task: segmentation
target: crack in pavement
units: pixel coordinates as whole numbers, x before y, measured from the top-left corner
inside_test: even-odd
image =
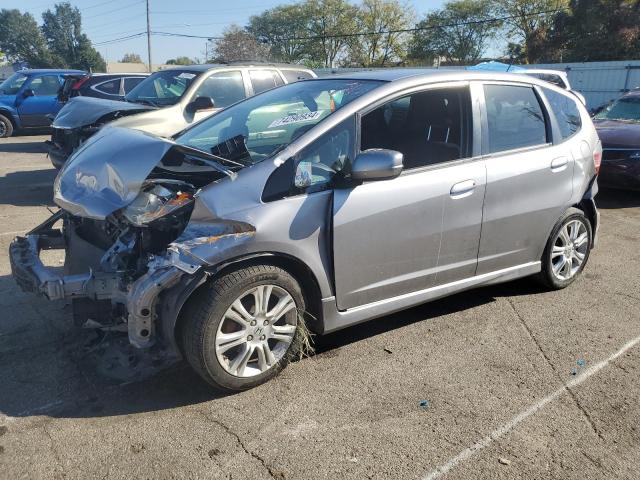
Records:
[[[50,443],[50,447],[56,461],[56,463],[60,469],[62,473],[62,478],[67,478],[67,476],[59,455],[55,447],[55,443],[47,427],[47,422],[41,426],[45,434],[49,439]]]
[[[195,410],[209,421],[219,426],[234,438],[243,451],[259,462],[270,476],[272,478],[276,480],[283,480],[284,476],[282,472],[274,471],[261,456],[246,447],[240,436],[227,425],[218,419],[212,418],[204,412],[197,410]]]
[[[551,361],[551,360],[542,347],[523,317],[517,309],[512,299],[508,297],[505,298],[530,338],[536,346],[538,350],[555,375],[559,380],[561,384],[564,384],[564,379]],[[569,394],[576,406],[580,411],[592,430],[602,442],[606,440],[595,424],[591,416],[585,408],[580,402],[572,388],[566,384],[564,387]]]

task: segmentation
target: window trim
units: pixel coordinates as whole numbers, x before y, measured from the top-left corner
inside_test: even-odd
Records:
[[[479,96],[481,116],[482,134],[482,157],[486,159],[500,157],[548,148],[554,145],[554,125],[547,109],[546,101],[541,100],[539,93],[536,89],[537,85],[525,82],[507,81],[490,80],[486,81],[478,81],[479,87]],[[545,123],[546,143],[544,143],[495,152],[489,152],[489,138],[488,115],[486,102],[485,85],[511,86],[529,88],[533,91],[539,103],[545,119]]]
[[[469,111],[471,118],[470,132],[471,136],[471,140],[468,147],[470,151],[466,157],[409,169],[403,168],[400,176],[443,168],[476,161],[482,159],[479,140],[481,136],[480,120],[473,86],[473,81],[466,80],[451,82],[441,82],[425,85],[415,86],[394,92],[378,99],[361,110],[357,112],[356,117],[357,122],[356,127],[355,143],[356,156],[363,152],[361,148],[361,125],[362,117],[382,106],[386,104],[407,96],[426,92],[434,90],[463,88],[467,88],[471,105]]]

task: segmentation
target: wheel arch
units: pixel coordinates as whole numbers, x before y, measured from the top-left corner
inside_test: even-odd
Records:
[[[298,281],[305,299],[307,314],[304,319],[311,331],[321,334],[324,330],[321,302],[322,297],[320,287],[315,275],[307,265],[299,259],[289,255],[280,253],[264,252],[240,257],[229,260],[217,266],[202,270],[199,274],[188,277],[186,283],[182,282],[162,294],[161,319],[163,337],[176,349],[181,351],[180,338],[180,329],[184,321],[183,314],[189,300],[201,290],[205,284],[229,272],[258,264],[276,266],[286,271]]]
[[[0,115],[2,115],[9,119],[9,120],[12,124],[14,129],[20,128],[19,127],[17,120],[16,120],[14,112],[4,107],[0,107]]]

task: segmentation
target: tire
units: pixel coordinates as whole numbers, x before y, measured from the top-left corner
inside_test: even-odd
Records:
[[[181,320],[180,332],[184,354],[191,367],[206,381],[217,390],[225,392],[236,392],[252,388],[273,378],[287,365],[290,359],[301,351],[306,330],[299,314],[305,310],[304,296],[297,281],[286,270],[270,265],[254,265],[227,273],[203,286],[190,301]],[[266,308],[257,308],[259,291],[268,299]],[[276,304],[286,311],[277,318]]]
[[[593,240],[591,224],[582,211],[571,207],[556,224],[548,240],[541,260],[542,268],[538,278],[546,287],[556,290],[565,288],[575,281],[579,276],[588,262]],[[567,244],[567,238],[570,240]]]
[[[0,114],[0,138],[4,138],[11,137],[14,129],[11,120],[5,116]]]

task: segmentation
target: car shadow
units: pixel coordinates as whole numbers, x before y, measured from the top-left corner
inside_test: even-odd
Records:
[[[37,141],[31,141],[17,142],[11,141],[13,142],[0,142],[0,153],[47,153],[48,149],[47,145],[43,142]]]
[[[599,209],[610,209],[633,208],[640,206],[640,192],[636,191],[612,189],[604,188],[600,187],[600,190],[595,198],[596,204]]]
[[[49,169],[33,170],[27,170],[9,173],[4,176],[0,176],[0,204],[19,206],[27,206],[54,205],[53,198],[53,183],[57,174],[57,170],[53,168]]]
[[[148,371],[139,368],[127,379],[127,365],[139,366],[138,358],[153,356],[148,352],[132,353],[122,349],[123,342],[128,344],[125,333],[110,338],[93,330],[73,328],[69,306],[59,302],[49,302],[20,293],[10,276],[0,277],[0,302],[10,297],[17,303],[11,307],[11,320],[0,324],[0,406],[0,413],[13,417],[27,417],[42,415],[58,418],[88,418],[125,415],[169,409],[211,401],[224,396],[213,392],[183,361],[172,358],[163,363],[147,362]],[[316,339],[316,355],[334,355],[341,348],[356,342],[420,322],[496,301],[497,297],[535,294],[544,291],[530,281],[525,280],[499,286],[492,286],[459,294],[356,326]],[[112,345],[121,345],[113,350]]]

